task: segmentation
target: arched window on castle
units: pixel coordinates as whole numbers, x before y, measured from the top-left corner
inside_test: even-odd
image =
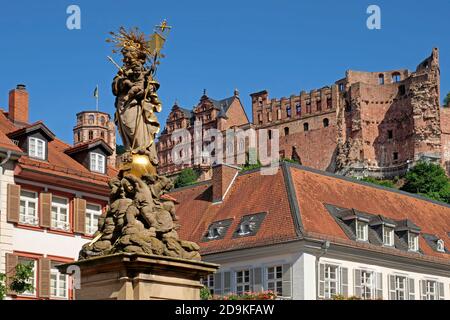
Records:
[[[106,121],[105,122],[105,117],[102,116],[100,119],[100,122],[101,126],[104,126]]]
[[[401,81],[401,78],[400,73],[396,72],[392,74],[392,81],[393,83],[397,83]]]
[[[88,120],[88,124],[94,124],[94,115],[89,115]]]
[[[380,85],[384,85],[384,76],[383,74],[379,74],[378,79],[378,84]]]
[[[324,127],[328,127],[329,125],[329,119],[328,118],[324,118],[323,121],[323,125]]]
[[[298,104],[296,106],[296,111],[297,115],[300,115],[301,113],[301,106],[302,105]]]
[[[287,105],[286,108],[287,117],[290,118],[292,114],[291,113],[291,106],[289,105]]]
[[[309,131],[309,125],[307,122],[303,124],[304,131]]]
[[[289,127],[285,127],[284,130],[284,134],[285,136],[289,135]]]

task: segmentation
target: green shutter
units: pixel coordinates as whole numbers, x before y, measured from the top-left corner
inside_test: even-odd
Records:
[[[389,275],[389,299],[392,300],[396,300],[395,280],[395,276],[393,275]]]
[[[354,272],[354,294],[356,297],[360,297],[362,296],[361,281],[361,270],[359,269],[355,269]]]
[[[222,295],[222,273],[220,272],[218,272],[214,274],[214,291],[215,295]]]
[[[319,264],[319,288],[318,292],[319,298],[324,298],[324,294],[325,288],[324,289],[325,281],[324,283],[325,265],[323,264]]]
[[[284,264],[282,267],[283,271],[282,282],[282,296],[285,297],[291,297],[292,295],[292,284],[291,269],[291,265],[289,264]]]
[[[342,267],[341,269],[340,267],[341,278],[341,282],[340,284],[341,288],[340,292],[344,297],[348,297],[348,268],[346,268]]]
[[[254,292],[258,292],[263,291],[263,269],[261,268],[254,268],[253,271],[253,290]]]
[[[383,299],[383,282],[382,273],[376,273],[376,298],[379,299]]]

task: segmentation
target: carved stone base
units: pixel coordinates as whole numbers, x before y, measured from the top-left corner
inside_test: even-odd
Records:
[[[205,262],[153,255],[131,253],[120,253],[116,254],[98,257],[59,266],[58,269],[63,273],[67,273],[67,269],[72,272],[77,265],[80,269],[74,273],[73,277],[80,276],[80,289],[75,289],[75,299],[80,300],[159,300],[163,299],[188,300],[200,300],[200,290],[202,286],[200,279],[215,272],[220,265]],[[78,279],[74,279],[75,284]]]

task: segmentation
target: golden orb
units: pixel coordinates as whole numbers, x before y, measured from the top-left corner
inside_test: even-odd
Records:
[[[156,175],[156,167],[152,165],[151,161],[150,160],[147,155],[133,154],[131,163],[128,165],[129,171],[132,174],[137,177],[141,177],[146,174]]]

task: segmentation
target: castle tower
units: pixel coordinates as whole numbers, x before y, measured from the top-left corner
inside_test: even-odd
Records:
[[[74,145],[76,145],[100,138],[104,140],[115,152],[108,159],[108,163],[113,166],[115,166],[116,160],[116,131],[114,122],[110,119],[110,115],[108,113],[97,111],[84,111],[77,113],[77,122],[73,129],[74,137]]]

